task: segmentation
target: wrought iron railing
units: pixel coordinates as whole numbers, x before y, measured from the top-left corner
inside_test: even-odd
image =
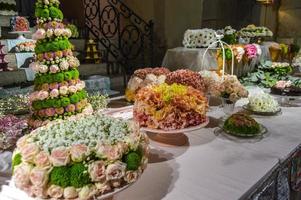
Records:
[[[153,48],[153,21],[146,22],[120,0],[83,0],[84,4],[86,23],[89,33],[95,37],[108,52],[110,57],[123,66],[126,72],[130,73],[139,67],[146,66],[153,66],[154,61]]]

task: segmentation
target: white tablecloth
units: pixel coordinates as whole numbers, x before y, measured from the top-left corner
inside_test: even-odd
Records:
[[[268,128],[270,135],[259,142],[246,142],[230,140],[220,135],[214,134],[218,119],[224,115],[220,108],[214,107],[209,114],[211,122],[207,128],[191,132],[186,134],[189,140],[189,145],[180,147],[167,147],[151,141],[151,151],[150,162],[147,169],[138,182],[126,190],[114,197],[114,200],[158,200],[162,199],[167,200],[234,200],[239,199],[280,163],[284,159],[288,157],[301,143],[301,108],[283,108],[283,114],[278,116],[270,117],[258,117],[255,119]],[[245,102],[241,101],[237,106],[242,106]]]

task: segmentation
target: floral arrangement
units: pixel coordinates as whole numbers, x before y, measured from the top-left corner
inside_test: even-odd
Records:
[[[35,50],[35,43],[34,41],[30,41],[28,42],[24,42],[17,44],[15,49],[17,53],[18,52],[34,52]]]
[[[63,15],[59,7],[60,2],[57,0],[38,0],[36,3],[36,9],[37,25],[38,29],[32,37],[37,40],[35,49],[36,59],[30,66],[36,73],[34,82],[35,86],[35,90],[30,96],[32,115],[29,121],[29,125],[34,128],[44,125],[51,121],[59,119],[65,119],[73,115],[76,115],[81,113],[86,114],[93,112],[87,98],[87,93],[84,89],[85,87],[85,83],[79,79],[79,72],[77,68],[80,64],[79,60],[74,56],[71,49],[71,45],[68,39],[72,35],[71,31],[62,24]]]
[[[289,80],[287,81],[283,80],[279,80],[281,81],[277,81],[277,82],[273,87],[280,89],[283,89],[288,88],[292,86],[292,82]]]
[[[140,89],[149,85],[156,84],[160,84],[165,82],[167,74],[171,73],[170,72],[167,68],[162,67],[158,67],[156,68],[149,68],[139,69],[135,71],[128,83],[127,88],[125,93],[127,101],[133,101],[135,100],[135,96],[136,94],[139,90]]]
[[[215,36],[215,32],[213,29],[209,29],[205,28],[206,29],[187,30],[184,35],[183,45],[187,48],[204,48],[208,47],[217,41],[216,34]],[[213,46],[211,47],[217,47],[215,46],[217,45]]]
[[[199,72],[204,81],[205,86],[207,94],[216,94],[218,93],[219,85],[221,84],[222,80],[221,76],[216,72],[214,71],[210,71],[204,70]]]
[[[273,32],[269,29],[266,27],[260,26],[258,27],[254,25],[248,25],[247,27],[243,28],[239,31],[239,35],[242,37],[246,37],[250,38],[257,37],[271,37],[273,36]]]
[[[8,15],[12,16],[17,14],[17,12],[16,1],[14,0],[0,0],[0,15]]]
[[[25,128],[26,130],[28,126],[27,123],[27,121],[23,119],[20,119],[12,115],[8,115],[0,118],[0,149],[1,151],[11,149],[14,147],[18,139],[23,136],[24,132]]]
[[[11,20],[11,27],[13,31],[29,31],[29,22],[25,17],[17,16],[16,17],[12,17]]]
[[[240,99],[248,97],[248,92],[244,87],[239,81],[235,75],[225,75],[223,80],[220,83],[217,90],[213,91],[217,93],[212,93],[213,96],[220,96],[226,99],[228,99],[232,102],[235,102]]]
[[[237,42],[237,31],[230,26],[226,26],[221,32],[223,33],[224,37],[222,38],[222,42],[223,41],[228,44],[236,44]]]
[[[293,71],[292,67],[287,63],[279,63],[275,62],[265,61],[266,62],[262,62],[254,72],[250,73],[245,77],[242,78],[241,81],[244,85],[258,85],[266,88],[270,88],[275,85],[277,81],[284,80],[289,78],[289,74]]]
[[[262,51],[259,45],[257,44],[247,44],[249,45],[245,45],[245,52],[248,59],[253,59],[262,54]]]
[[[148,160],[148,140],[145,134],[139,132],[139,127],[124,120],[111,118],[98,113],[84,118],[79,118],[75,116],[71,119],[51,124],[37,129],[30,134],[23,137],[17,142],[17,148],[14,153],[13,158],[13,180],[17,188],[26,192],[29,196],[44,199],[78,199],[82,200],[91,199],[113,191],[117,188],[136,182],[146,167]]]
[[[159,85],[150,86],[143,88],[137,93],[134,108],[134,120],[139,123],[141,127],[146,127],[156,129],[169,130],[173,130],[185,128],[198,125],[202,123],[206,120],[206,113],[208,109],[208,104],[207,100],[200,91],[189,86],[186,86],[175,83],[171,85],[164,83]]]
[[[71,38],[78,38],[79,36],[78,28],[73,24],[69,24],[68,23],[67,28],[70,29],[72,34],[71,33]]]
[[[200,73],[195,72],[187,69],[182,69],[180,70],[179,70],[169,73],[166,78],[166,83],[171,85],[171,84],[175,83],[187,86],[190,86],[202,92],[206,92],[205,84],[203,79]]]
[[[94,111],[97,111],[107,108],[108,102],[108,96],[104,95],[99,94],[101,93],[95,93],[97,94],[89,95],[88,96],[88,101],[91,105]]]
[[[8,114],[18,114],[23,113],[21,114],[28,113],[29,113],[29,99],[27,95],[14,95],[0,100],[0,116]]]
[[[258,93],[251,96],[249,96],[249,103],[248,105],[251,110],[258,112],[277,112],[279,109],[279,105],[277,101],[270,95],[265,93]]]

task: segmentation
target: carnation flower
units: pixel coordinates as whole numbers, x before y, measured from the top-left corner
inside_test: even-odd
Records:
[[[245,46],[246,56],[247,54],[248,59],[251,59],[256,58],[257,54],[257,48],[256,46],[252,44],[249,44]]]
[[[117,180],[123,178],[125,174],[126,166],[125,164],[119,161],[118,161],[113,164],[108,165],[106,170],[106,174],[107,180]]]

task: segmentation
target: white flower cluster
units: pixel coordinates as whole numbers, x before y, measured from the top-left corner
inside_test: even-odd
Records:
[[[188,30],[186,31],[184,35],[183,45],[187,48],[204,48],[208,47],[216,41],[217,41],[216,34],[215,36],[215,32],[213,29],[209,29],[205,28],[206,29]],[[213,46],[214,47],[217,45]]]
[[[277,101],[270,95],[265,93],[257,93],[259,94],[255,94],[249,97],[249,106],[253,111],[260,112],[275,112],[279,110],[279,105]]]
[[[293,60],[293,64],[291,64],[295,67],[301,67],[301,54],[297,55]]]
[[[15,48],[16,52],[34,52],[35,50],[35,42],[25,42],[23,43],[17,44]]]
[[[240,36],[245,37],[250,37],[248,38],[257,37],[271,37],[273,36],[273,32],[269,29],[267,27],[263,27],[263,26],[258,27],[254,25],[248,25],[247,27],[243,28],[239,31]]]
[[[36,2],[41,3],[42,3],[46,5],[53,4],[60,4],[60,1],[58,0],[39,0]]]
[[[230,26],[226,26],[223,30],[224,31],[222,31],[224,35],[231,35],[236,33],[237,31]]]
[[[74,120],[68,120],[63,122],[48,126],[37,129],[34,133],[31,139],[38,145],[42,147],[46,151],[54,149],[58,147],[67,147],[71,146],[75,144],[84,144],[89,147],[92,148],[96,147],[97,143],[101,141],[105,143],[112,144],[121,141],[121,142],[130,140],[129,136],[133,132],[126,121],[119,119],[115,119],[107,117],[99,113],[97,114]]]
[[[290,67],[290,64],[285,62],[273,62],[271,66],[271,68],[283,68]]]
[[[43,73],[41,74],[47,73],[49,72],[53,74],[57,73],[61,71],[65,71],[69,69],[77,68],[80,64],[79,60],[76,57],[72,56],[68,56],[68,57],[60,59],[59,60],[58,56],[56,60],[40,62],[34,62],[30,64],[30,68],[37,73]],[[51,66],[48,66],[49,65]]]
[[[71,30],[67,28],[63,28],[49,29],[47,30],[40,28],[33,34],[32,38],[35,40],[41,40],[47,38],[51,38],[55,36],[56,37],[65,37],[69,38],[73,35],[72,34]]]
[[[3,3],[12,5],[16,5],[16,1],[14,0],[0,0],[0,3]]]

